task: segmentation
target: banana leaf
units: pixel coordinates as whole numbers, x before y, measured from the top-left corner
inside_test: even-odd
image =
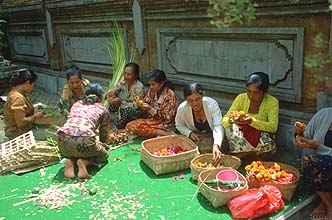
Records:
[[[234,181],[224,181],[213,179],[209,180],[208,180],[204,182],[206,184],[210,186],[211,187],[219,187],[232,189],[240,187],[245,185],[245,182],[243,181],[238,181],[240,180]]]

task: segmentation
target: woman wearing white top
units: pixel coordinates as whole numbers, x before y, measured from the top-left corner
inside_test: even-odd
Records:
[[[203,91],[201,85],[197,83],[193,83],[184,87],[184,97],[186,100],[179,105],[175,119],[176,125],[177,130],[182,134],[188,137],[192,140],[198,145],[200,153],[208,153],[212,151],[214,160],[218,160],[221,155],[220,149],[224,136],[224,131],[221,123],[222,115],[218,103],[212,98],[203,96]]]

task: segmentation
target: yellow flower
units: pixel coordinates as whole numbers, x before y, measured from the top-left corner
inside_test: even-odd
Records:
[[[279,164],[275,163],[274,168],[275,166],[275,170],[279,171],[281,168]]]
[[[257,168],[262,171],[266,169],[265,168],[263,165],[261,165]]]
[[[279,172],[276,173],[276,177],[278,180],[281,176],[281,173]]]
[[[259,179],[263,178],[262,174],[261,173],[257,173],[259,174],[256,174],[256,178]]]
[[[245,168],[245,170],[249,171],[250,169],[251,171],[251,165],[247,165]]]

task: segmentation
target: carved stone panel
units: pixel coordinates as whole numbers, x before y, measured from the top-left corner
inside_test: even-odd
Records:
[[[17,60],[29,61],[30,62],[44,64],[49,64],[48,52],[47,50],[45,36],[45,31],[41,29],[33,29],[29,30],[18,30],[8,31],[8,39],[9,43],[8,43],[11,55],[11,57]]]
[[[77,65],[82,69],[97,72],[112,73],[112,61],[108,52],[107,47],[107,43],[110,39],[110,30],[96,29],[72,29],[70,30],[63,30],[61,33],[61,44],[64,61],[65,66],[69,66],[73,64]],[[125,45],[128,45],[125,29],[121,29],[119,30],[124,33]]]
[[[158,29],[158,48],[159,66],[169,74],[176,81],[181,84],[187,81],[198,81],[209,89],[229,93],[239,93],[245,91],[245,83],[249,75],[253,72],[261,71],[267,73],[270,78],[270,92],[281,100],[289,102],[299,103],[301,100],[301,88],[303,57],[303,28],[222,28],[218,29]]]

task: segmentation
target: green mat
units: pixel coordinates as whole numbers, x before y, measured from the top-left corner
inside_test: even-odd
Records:
[[[157,176],[140,160],[140,152],[135,151],[134,147],[140,147],[141,140],[136,140],[133,144],[124,146],[116,150],[110,152],[111,156],[105,166],[99,170],[89,166],[89,171],[94,177],[87,181],[77,179],[71,180],[65,180],[63,176],[64,164],[60,163],[46,168],[22,175],[10,175],[0,176],[0,219],[101,219],[154,219],[158,220],[171,219],[214,219],[232,219],[226,206],[216,210],[200,193],[196,194],[197,184],[191,181],[191,175],[190,170],[165,175]],[[291,208],[305,200],[310,195],[301,195],[297,192],[291,202],[286,202],[285,208],[275,215],[264,218],[275,219]],[[184,173],[184,179],[179,178],[180,173]]]

